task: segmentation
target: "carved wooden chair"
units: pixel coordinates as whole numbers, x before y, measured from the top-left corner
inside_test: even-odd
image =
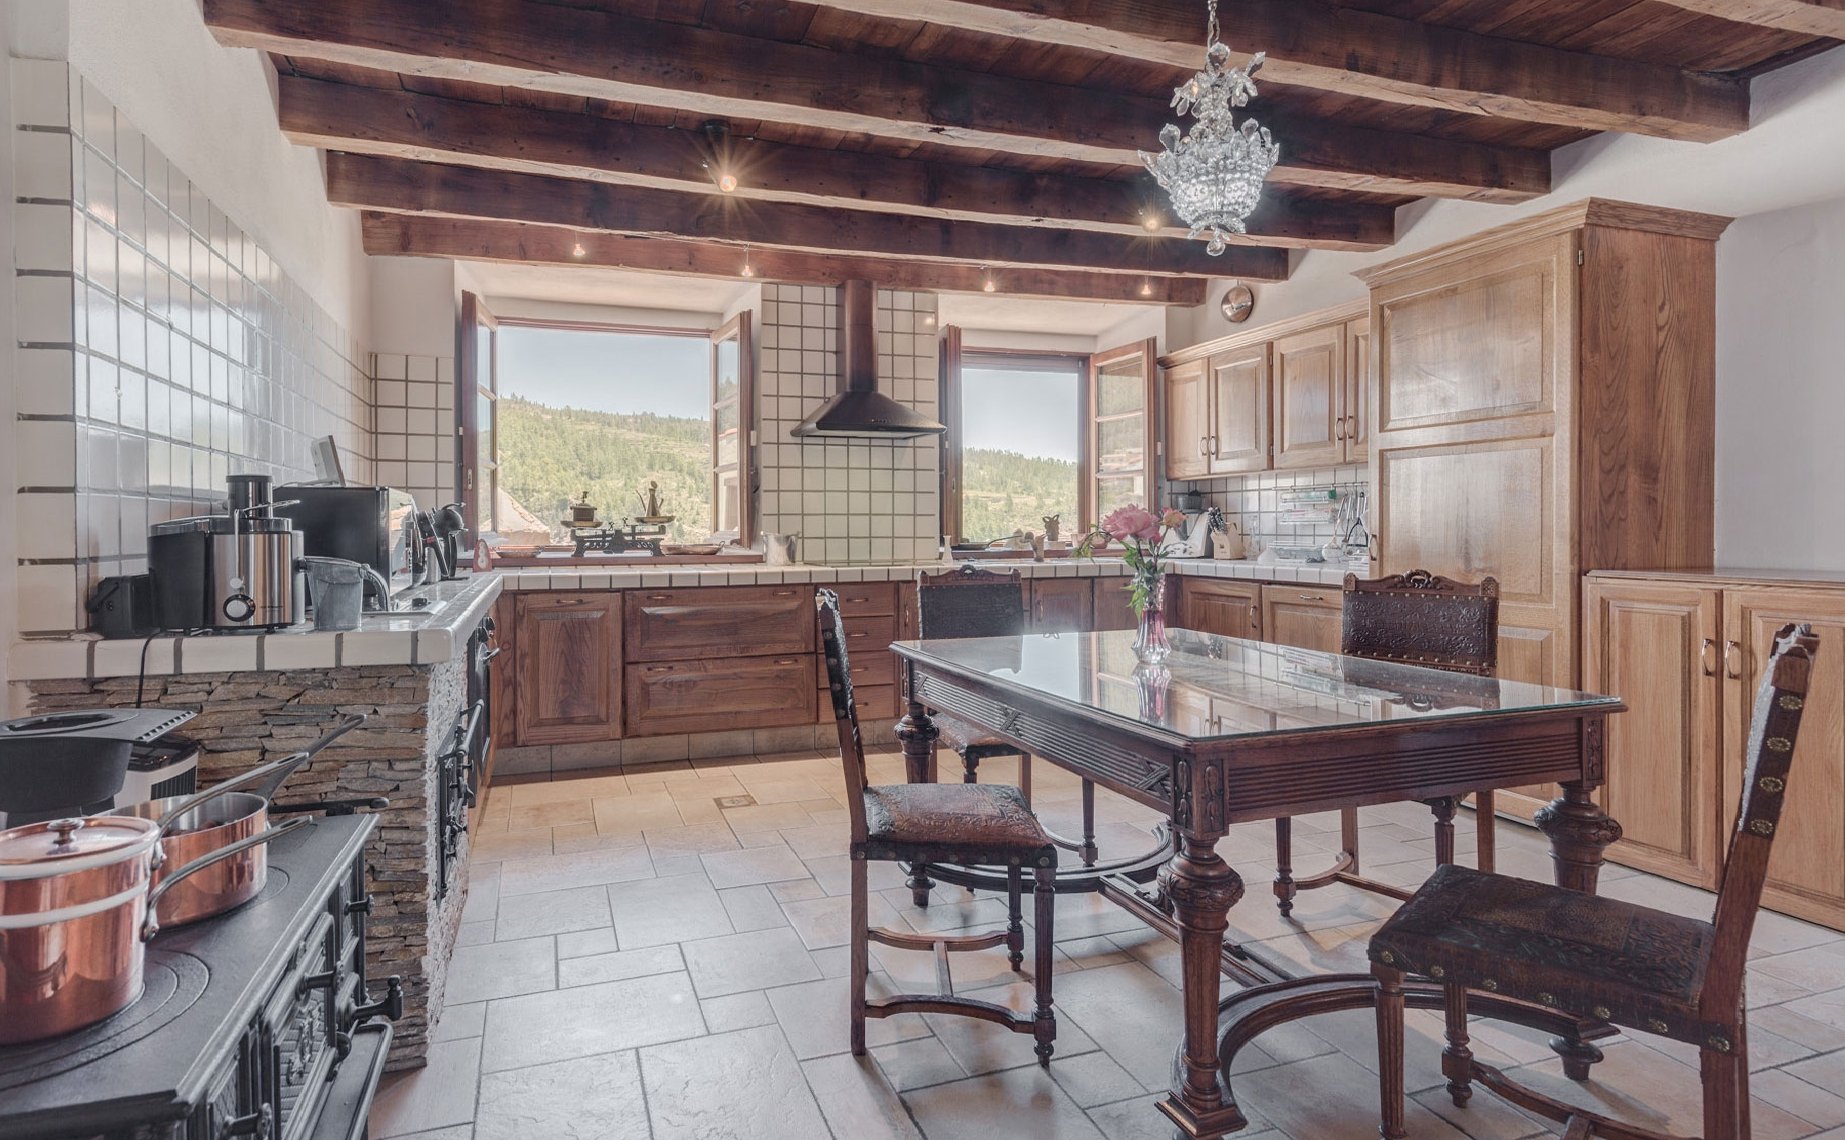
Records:
[[[1019,571],[995,572],[964,563],[959,569],[934,574],[922,573],[917,578],[918,635],[925,639],[1016,636],[1025,632],[1025,611]],[[1001,756],[1018,756],[1019,786],[1028,805],[1032,798],[1030,755],[1013,744],[986,735],[950,715],[937,712],[932,716],[940,733],[939,741],[955,752],[962,761],[964,783],[977,783],[979,765],[983,759]],[[1052,842],[1079,855],[1085,867],[1095,865],[1098,853],[1095,841],[1095,789],[1092,781],[1082,781],[1082,839],[1071,840],[1049,831]]]
[[[1418,569],[1408,573],[1364,581],[1349,573],[1344,583],[1340,653],[1348,656],[1420,666],[1479,676],[1493,676],[1497,662],[1498,583],[1492,576],[1473,586]],[[1361,876],[1357,809],[1341,810],[1341,850],[1331,870],[1300,880],[1292,875],[1291,819],[1276,819],[1277,869],[1274,889],[1282,915],[1289,915],[1297,892],[1339,883],[1403,899],[1409,892]],[[1479,869],[1494,870],[1495,824],[1493,791],[1476,792],[1476,836]],[[1457,797],[1425,801],[1435,815],[1436,865],[1453,862]]]
[[[816,593],[817,617],[846,780],[851,833],[851,1050],[856,1056],[865,1054],[865,1020],[912,1012],[968,1015],[1034,1036],[1039,1063],[1049,1065],[1056,1029],[1052,1001],[1054,887],[1058,852],[1027,806],[1021,790],[1011,785],[937,784],[869,785],[837,595],[823,588]],[[969,935],[913,934],[868,926],[869,860],[911,863],[946,862],[1004,867],[1008,876],[1008,924],[1005,930]],[[1006,945],[1015,971],[1022,967],[1024,951],[1022,913],[1023,875],[1028,868],[1034,879],[1034,956],[1035,1010],[1027,1013],[953,993],[948,954]],[[869,942],[934,953],[944,992],[868,999]]]
[[[1612,1120],[1525,1088],[1472,1057],[1467,1030],[1467,990],[1481,989],[1694,1044],[1700,1049],[1705,1140],[1747,1140],[1750,1134],[1744,986],[1745,962],[1788,780],[1818,640],[1807,625],[1787,625],[1778,632],[1755,698],[1739,812],[1710,923],[1629,903],[1451,865],[1442,867],[1373,937],[1368,952],[1379,987],[1377,1006],[1382,1094],[1382,1136],[1403,1138],[1403,978],[1411,972],[1443,983],[1447,1032],[1442,1067],[1453,1103],[1464,1106],[1475,1080],[1524,1108],[1567,1123],[1567,1136],[1668,1140],[1663,1134]]]

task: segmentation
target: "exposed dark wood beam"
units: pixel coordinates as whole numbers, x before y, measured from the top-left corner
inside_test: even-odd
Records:
[[[1262,77],[1282,83],[1411,105],[1593,129],[1631,132],[1708,142],[1748,129],[1748,86],[1740,80],[1668,66],[1561,49],[1336,5],[1325,0],[1236,0],[1224,12],[1225,33],[1232,47],[1268,53]],[[1203,6],[1159,0],[809,0],[817,4],[895,20],[909,20],[1037,42],[1047,42],[1196,69],[1201,66],[1205,25]],[[1814,8],[1797,0],[1691,0],[1683,5],[1708,11],[1718,8]]]
[[[977,265],[1008,265],[1284,280],[1290,264],[1287,250],[1238,246],[1212,258],[1199,241],[903,216],[792,203],[743,201],[720,193],[699,194],[409,160],[334,152],[327,155],[328,197],[335,204],[367,209],[530,222],[603,232],[725,240],[786,249],[964,262]]]
[[[1170,116],[1166,101],[887,59],[529,0],[203,0],[206,23],[222,43],[391,71],[546,90],[740,119],[758,119],[915,141],[1111,164],[1135,164]],[[1546,153],[1270,115],[1268,120],[1284,143],[1274,182],[1382,193],[1521,201],[1549,191],[1549,162]]]
[[[714,183],[710,144],[692,132],[577,113],[449,98],[284,75],[278,85],[281,129],[295,142],[332,150],[451,162],[519,172],[549,174],[661,189],[709,191]],[[728,163],[738,176],[737,198],[838,206],[951,219],[1062,227],[1143,237],[1145,217],[1171,218],[1151,177],[1125,182],[734,139],[726,146]],[[1351,250],[1385,249],[1394,239],[1395,209],[1387,204],[1333,201],[1271,187],[1250,223],[1247,244]],[[1181,237],[1184,229],[1166,227],[1165,236]]]
[[[616,268],[708,277],[739,278],[746,254],[740,247],[721,243],[581,232],[569,228],[487,220],[368,212],[362,214],[363,243],[367,254],[442,257],[456,259]],[[1203,279],[1062,270],[1004,268],[986,271],[967,265],[750,248],[747,259],[757,279],[804,284],[836,284],[847,279],[870,279],[885,287],[926,291],[981,292],[989,279],[999,294],[1191,306],[1203,302],[1207,284]]]
[[[1735,22],[1774,28],[1806,35],[1845,40],[1845,0],[1662,0],[1678,8]]]

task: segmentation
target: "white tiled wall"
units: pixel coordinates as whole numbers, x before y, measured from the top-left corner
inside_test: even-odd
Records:
[[[1344,539],[1343,524],[1295,525],[1282,521],[1280,497],[1285,491],[1314,488],[1336,488],[1341,499],[1349,500],[1362,492],[1368,494],[1368,471],[1364,466],[1351,465],[1315,470],[1264,472],[1194,484],[1174,484],[1174,492],[1192,485],[1204,493],[1206,506],[1218,506],[1227,521],[1236,525],[1247,541],[1251,558],[1270,544],[1318,546]]]
[[[13,374],[18,389],[20,622],[24,634],[65,632],[85,626],[81,603],[98,578],[144,569],[148,523],[201,512],[223,497],[225,476],[235,472],[269,473],[281,480],[311,477],[310,441],[331,434],[341,445],[349,478],[372,479],[371,384],[362,350],[344,330],[75,70],[60,61],[13,60],[17,337]]]
[[[801,534],[800,555],[804,561],[831,564],[882,564],[934,560],[938,551],[939,441],[934,437],[903,441],[795,439],[789,431],[837,390],[837,291],[831,288],[770,284],[763,285],[760,367],[760,531]],[[878,375],[883,393],[932,417],[938,415],[936,299],[932,294],[878,289],[877,296]]]
[[[372,355],[375,405],[375,477],[379,483],[410,491],[420,507],[433,508],[455,501],[455,452],[454,363],[451,357],[378,353]]]

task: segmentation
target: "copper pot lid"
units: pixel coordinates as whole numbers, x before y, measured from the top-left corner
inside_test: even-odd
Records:
[[[158,844],[159,828],[154,821],[127,817],[75,817],[26,825],[0,832],[0,880],[39,878],[113,864],[137,857]]]

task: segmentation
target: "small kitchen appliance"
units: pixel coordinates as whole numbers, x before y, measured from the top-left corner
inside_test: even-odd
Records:
[[[100,708],[62,711],[0,722],[0,827],[109,810],[144,793],[175,795],[196,785],[196,745],[167,734],[197,715],[191,711],[153,708],[129,709]]]
[[[231,475],[226,514],[202,515],[153,524],[149,537],[149,567],[159,625],[170,630],[234,630],[276,628],[294,624],[302,618],[305,600],[297,566],[303,536],[290,519],[276,516],[271,498],[270,477],[261,475]]]
[[[391,596],[415,585],[423,578],[425,553],[416,524],[417,506],[413,497],[404,491],[382,486],[324,487],[291,484],[284,492],[296,502],[280,511],[301,530],[303,555],[345,559],[369,566],[386,581]],[[387,608],[389,596],[379,599],[378,608]]]

